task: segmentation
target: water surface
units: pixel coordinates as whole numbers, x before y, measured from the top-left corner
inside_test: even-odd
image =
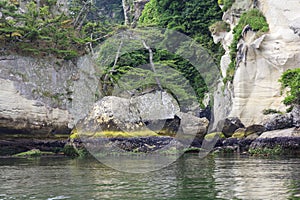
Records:
[[[172,199],[176,200],[183,199],[195,200],[204,199],[300,199],[300,158],[265,158],[233,156],[211,156],[201,160],[196,154],[186,154],[176,162],[169,166],[158,171],[140,174],[132,174],[117,171],[99,163],[97,160],[91,159],[48,158],[32,159],[0,158],[0,199],[43,199],[47,200],[64,199],[119,199],[131,200],[138,199]]]

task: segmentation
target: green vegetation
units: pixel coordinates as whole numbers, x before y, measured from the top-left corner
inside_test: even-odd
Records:
[[[56,154],[52,152],[47,152],[41,151],[38,149],[34,149],[24,152],[13,155],[13,157],[24,157],[28,158],[29,157],[39,157],[43,155],[52,155]]]
[[[219,5],[223,5],[225,7],[222,8],[223,12],[225,12],[232,7],[232,6],[235,2],[235,0],[220,0],[218,1]]]
[[[300,104],[300,68],[297,68],[292,70],[290,69],[283,73],[280,80],[281,83],[283,88],[289,88],[289,90],[287,92],[287,97],[284,99],[284,103],[287,105]]]
[[[39,7],[34,1],[30,1],[26,6],[26,12],[23,13],[19,11],[18,6],[10,1],[2,1],[0,4],[0,8],[4,16],[0,20],[0,43],[10,51],[20,54],[41,56],[50,55],[55,55],[60,58],[71,59],[81,54],[85,53],[84,46],[84,41],[79,39],[79,35],[71,23],[71,19],[63,13],[54,15],[51,11],[57,3],[52,0],[43,1],[43,3]]]
[[[236,132],[232,135],[232,139],[233,138],[241,139],[245,137],[245,132],[243,131],[239,131],[241,132]]]
[[[207,140],[211,140],[215,138],[215,137],[222,138],[222,139],[226,138],[224,134],[221,132],[217,132],[213,133],[210,133],[204,136],[206,137],[203,139]]]
[[[273,109],[266,109],[264,110],[263,111],[264,116],[265,115],[274,114],[283,114],[283,113],[277,110]]]
[[[33,0],[29,1],[26,5],[26,12],[21,12],[17,1],[5,0],[0,2],[0,9],[3,16],[0,18],[0,44],[5,47],[5,53],[14,53],[32,56],[54,56],[68,60],[75,58],[86,53],[86,48],[87,44],[91,48],[103,40],[105,36],[113,33],[115,21],[113,17],[109,17],[113,13],[107,13],[105,9],[101,8],[101,12],[99,12],[100,6],[97,10],[97,5],[89,1],[83,1],[71,0],[69,4],[69,15],[61,11],[56,0],[48,0],[42,1],[39,5]],[[111,2],[110,6],[114,7],[117,2]]]
[[[274,148],[270,148],[264,147],[266,148],[260,148],[254,149],[250,148],[248,152],[252,155],[259,155],[266,156],[279,155],[283,153],[283,150],[281,146],[280,145],[276,145]]]
[[[209,30],[209,26],[213,24],[213,23],[222,19],[222,12],[219,7],[216,1],[214,0],[201,1],[197,0],[182,1],[166,0],[152,0],[146,4],[145,8],[139,21],[139,26],[156,26],[170,29],[178,31],[183,33],[191,37],[201,44],[210,54],[215,60],[218,66],[221,57],[224,53],[223,48],[222,49],[218,43],[218,45],[214,44]]]
[[[158,134],[153,131],[150,130],[140,131],[127,132],[121,131],[110,131],[92,132],[84,132],[80,131],[79,134],[77,130],[73,130],[71,135],[70,138],[72,139],[76,139],[82,137],[103,138],[124,138],[139,137],[158,136],[159,136]]]
[[[233,30],[233,32],[234,36],[233,41],[230,47],[230,52],[231,62],[227,71],[227,77],[223,80],[226,84],[227,81],[232,81],[234,76],[236,66],[237,46],[238,43],[242,36],[242,32],[245,26],[249,25],[253,31],[259,32],[258,33],[258,35],[262,33],[269,31],[269,27],[265,17],[264,16],[258,9],[253,9],[242,14],[238,24]]]
[[[103,89],[102,93],[106,95],[110,95],[114,86],[118,84],[127,77],[127,86],[121,86],[124,90],[137,89],[141,91],[148,88],[164,89],[173,94],[178,101],[186,105],[191,105],[191,102],[197,101],[201,104],[204,95],[208,90],[207,85],[195,67],[188,61],[178,55],[184,54],[188,57],[201,57],[194,52],[188,51],[183,48],[179,49],[174,43],[164,44],[168,42],[168,33],[153,32],[153,37],[162,38],[161,42],[163,47],[167,45],[177,52],[171,53],[163,48],[155,47],[151,47],[153,54],[153,60],[157,73],[143,65],[150,63],[149,56],[149,52],[146,47],[138,48],[141,50],[129,51],[128,53],[120,54],[119,58],[117,62],[104,65],[98,64],[102,67],[101,71],[105,71],[105,75],[102,78]],[[224,52],[223,48],[218,45],[214,44],[209,28],[210,25],[220,20],[222,16],[222,12],[217,4],[214,0],[202,1],[195,0],[183,2],[168,0],[151,0],[145,7],[139,20],[138,27],[147,27],[152,26],[171,29],[178,31],[194,39],[206,49],[213,59],[214,63],[218,66],[220,59]],[[159,79],[161,83],[160,87],[152,80]],[[185,45],[187,49],[190,44],[180,44],[181,46]],[[113,44],[109,45],[120,46],[117,43]],[[185,90],[191,86],[192,90]],[[175,73],[168,73],[165,71],[171,71]],[[126,46],[129,46],[126,40]],[[100,60],[106,57],[102,56]],[[207,66],[208,71],[210,66]],[[216,77],[211,77],[212,80]],[[175,80],[178,80],[176,84]]]

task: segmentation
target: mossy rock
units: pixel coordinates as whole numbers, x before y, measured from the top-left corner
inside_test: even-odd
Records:
[[[25,152],[23,152],[13,155],[13,157],[38,157],[46,155],[55,155],[55,153],[51,152],[40,151],[39,149],[33,149]]]
[[[232,138],[234,138],[241,139],[245,137],[245,132],[241,132],[243,131],[239,132],[235,132],[232,136]]]
[[[222,138],[226,138],[224,134],[221,132],[213,132],[215,133],[210,133],[205,136],[204,139],[206,140],[210,140],[216,137]]]
[[[71,139],[77,139],[81,137],[101,138],[126,138],[141,137],[160,136],[160,135],[155,132],[150,130],[140,131],[127,132],[119,131],[110,131],[92,132],[85,132],[74,129],[71,133],[70,138]]]

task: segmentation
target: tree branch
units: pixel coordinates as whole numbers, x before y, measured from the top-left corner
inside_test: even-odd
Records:
[[[152,69],[152,70],[154,73],[156,82],[160,90],[162,91],[163,89],[161,85],[160,80],[156,76],[157,72],[156,74],[156,70],[153,60],[153,52],[150,46],[147,46],[146,42],[143,39],[142,42],[145,48],[148,50],[149,54],[149,59],[150,65]]]

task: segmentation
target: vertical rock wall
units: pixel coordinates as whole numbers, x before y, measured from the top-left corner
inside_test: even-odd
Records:
[[[300,27],[300,2],[296,0],[285,1],[273,0],[245,1],[237,1],[233,6],[231,10],[224,14],[224,20],[230,23],[232,30],[238,21],[239,12],[243,12],[255,6],[262,11],[266,18],[270,28],[269,32],[261,36],[257,36],[254,32],[250,31],[244,34],[243,39],[239,42],[240,47],[238,53],[240,60],[235,73],[233,83],[225,85],[220,84],[218,93],[215,97],[215,112],[214,110],[215,122],[214,127],[216,127],[217,122],[223,118],[228,117],[239,117],[244,124],[248,125],[262,122],[267,116],[263,115],[263,110],[268,109],[273,109],[285,112],[286,108],[282,103],[283,97],[281,91],[281,86],[278,81],[283,72],[288,69],[300,67],[300,37],[299,33]],[[214,40],[220,40],[225,48],[226,52],[222,60],[222,73],[225,77],[229,57],[228,44],[231,45],[232,32],[227,33],[222,33],[222,37],[216,35]]]

